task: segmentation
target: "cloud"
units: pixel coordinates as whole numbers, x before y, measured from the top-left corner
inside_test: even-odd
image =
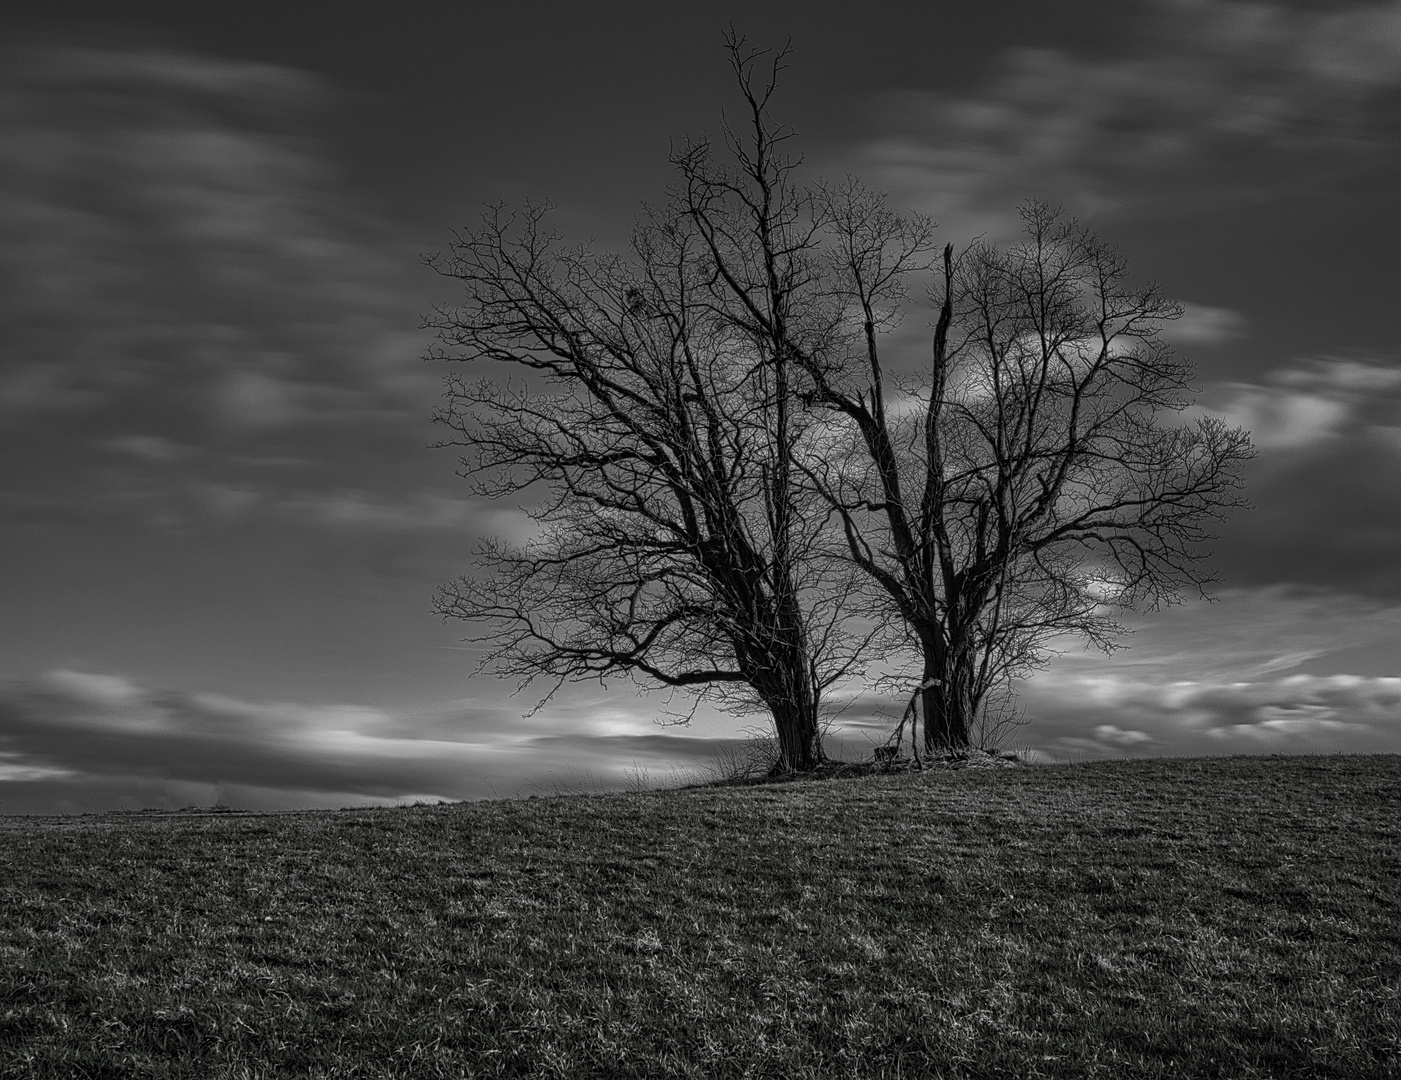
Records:
[[[287,519],[332,528],[392,530],[490,530],[490,524],[501,511],[473,499],[449,496],[436,491],[422,491],[406,497],[394,498],[363,490],[347,489],[333,492],[311,492],[288,496],[273,509],[276,514]]]
[[[1013,736],[1054,757],[1289,752],[1401,752],[1401,606],[1332,591],[1278,587],[1225,590],[1217,604],[1193,603],[1135,617],[1124,649],[1110,656],[1074,647],[1022,686],[1022,701],[1029,723]]]
[[[1133,747],[1148,742],[1153,742],[1152,737],[1145,732],[1137,730],[1124,730],[1112,724],[1103,724],[1096,727],[1093,732],[1094,738],[1103,743],[1120,747]]]
[[[646,770],[658,783],[685,769],[698,769],[735,740],[658,730],[650,706],[573,696],[527,720],[515,709],[491,700],[462,700],[435,709],[400,712],[357,705],[252,702],[221,694],[153,689],[116,675],[58,669],[36,678],[0,680],[0,813],[68,812],[228,802],[250,810],[390,803],[413,799],[493,797],[573,787],[618,788],[632,772]]]
[[[98,708],[123,708],[140,698],[140,690],[125,679],[115,676],[85,673],[58,669],[47,674],[40,682],[41,686],[80,705],[94,706]]]
[[[1389,430],[1401,423],[1401,366],[1376,360],[1351,358],[1322,358],[1298,363],[1266,374],[1258,383],[1230,382],[1213,385],[1199,401],[1199,410],[1222,414],[1232,423],[1248,428],[1256,445],[1263,450],[1311,448],[1340,437],[1366,437],[1374,427]]]
[[[68,35],[0,47],[0,429],[0,459],[13,463],[4,500],[31,524],[84,521],[89,535],[131,519],[162,530],[225,526],[264,515],[275,528],[295,519],[288,502],[337,499],[346,488],[384,490],[366,500],[409,503],[401,521],[443,520],[444,508],[405,496],[405,472],[421,455],[440,377],[420,362],[418,259],[402,248],[389,212],[356,195],[326,135],[346,101],[336,87],[318,75],[279,65],[210,56],[114,35],[110,40]]]
[[[1249,322],[1243,315],[1233,310],[1188,302],[1183,302],[1183,313],[1181,317],[1165,324],[1162,331],[1162,338],[1175,345],[1186,346],[1201,346],[1218,345],[1240,338],[1246,334]]]
[[[652,695],[629,697],[591,686],[568,687],[536,714],[522,719],[534,698],[517,703],[483,695],[428,708],[403,709],[328,702],[251,701],[226,694],[157,688],[114,674],[60,668],[33,678],[0,680],[0,813],[67,812],[215,803],[265,810],[550,793],[560,789],[619,788],[644,772],[655,785],[701,770],[738,744],[732,720],[703,714],[691,728],[659,728],[653,719],[668,712]],[[1023,687],[1027,723],[1010,740],[1055,760],[1095,757],[1288,752],[1401,752],[1401,673],[1385,665],[1401,655],[1401,608],[1318,590],[1276,589],[1228,591],[1218,605],[1191,604],[1140,618],[1129,648],[1107,659],[1096,652],[1069,652]],[[862,692],[838,718],[828,752],[862,758],[893,729],[903,703]],[[1348,670],[1364,652],[1371,670]]]
[[[958,234],[987,232],[994,241],[1016,236],[1012,206],[1032,193],[1064,204],[1074,213],[1085,214],[1168,200],[1181,209],[1192,198],[1214,201],[1245,198],[1314,180],[1392,142],[1390,127],[1374,106],[1401,83],[1401,4],[1343,4],[1317,9],[1235,0],[1163,2],[1124,6],[1136,19],[1121,51],[1105,60],[1053,49],[1015,48],[1003,52],[990,79],[963,95],[914,90],[889,91],[870,102],[871,125],[880,133],[863,147],[853,169],[944,222]]]
[[[1046,677],[1094,681],[1101,676],[1156,685],[1171,685],[1185,679],[1206,683],[1260,682],[1305,669],[1320,674],[1347,673],[1401,675],[1401,604],[1325,589],[1274,585],[1262,588],[1234,587],[1220,590],[1217,603],[1195,601],[1129,617],[1130,634],[1121,642],[1125,647],[1106,659],[1102,653],[1069,643]],[[1376,657],[1359,669],[1358,653],[1369,651]]]
[[[1242,584],[1291,582],[1330,586],[1396,598],[1401,592],[1401,467],[1401,364],[1377,358],[1352,356],[1297,361],[1250,382],[1228,382],[1208,386],[1193,411],[1215,413],[1250,430],[1261,455],[1248,471],[1247,492],[1256,509],[1233,516],[1217,546],[1217,562],[1230,581]]]
[[[162,436],[134,434],[107,440],[101,444],[103,449],[113,451],[146,461],[165,463],[180,460],[190,452],[188,448]]]
[[[110,507],[123,503],[136,506],[151,519],[172,525],[217,524],[254,521],[263,525],[284,525],[370,534],[455,533],[465,538],[496,534],[519,544],[539,535],[539,527],[524,511],[431,489],[397,495],[350,487],[321,490],[292,487],[285,478],[278,484],[262,482],[258,475],[234,481],[174,477],[166,481],[108,470],[103,498]],[[164,441],[147,442],[135,437],[113,447],[146,461],[179,461],[183,455]],[[298,466],[306,463],[293,458],[280,464]]]
[[[1050,760],[1096,757],[1291,752],[1401,752],[1401,606],[1325,590],[1278,587],[1223,590],[1218,603],[1194,602],[1127,618],[1131,632],[1110,657],[1072,638],[1062,642],[1063,653],[1019,687],[1019,709],[1027,723],[1003,732],[1004,745],[1032,748]],[[881,742],[895,729],[907,698],[858,690],[849,693],[846,710],[837,718],[837,730],[857,751]]]
[[[204,442],[219,432],[231,437],[406,405],[405,393],[421,398],[424,382],[410,377],[417,347],[405,332],[417,319],[382,218],[350,195],[317,131],[336,99],[335,89],[317,76],[282,66],[181,52],[156,45],[47,41],[11,46],[0,59],[0,236],[0,407],[9,421],[84,413],[101,429],[120,417],[142,417],[144,430],[109,432],[110,438]]]
[[[1112,676],[1039,679],[1026,704],[1036,719],[1019,735],[1051,757],[1104,757],[1152,754],[1190,755],[1236,753],[1401,752],[1401,677],[1291,675],[1281,678],[1224,682],[1190,679],[1161,684]]]

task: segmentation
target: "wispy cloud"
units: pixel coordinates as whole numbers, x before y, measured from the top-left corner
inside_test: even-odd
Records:
[[[384,496],[364,490],[348,489],[332,492],[316,492],[290,495],[272,508],[274,514],[287,520],[333,528],[388,530],[427,530],[492,531],[492,525],[501,514],[497,508],[470,498],[453,497],[434,491],[423,491],[397,498]]]
[[[1062,655],[1020,686],[1019,708],[1026,725],[1002,732],[1008,744],[1028,747],[1053,760],[1098,757],[1288,752],[1401,752],[1401,606],[1325,590],[1279,587],[1224,590],[1218,603],[1195,602],[1129,618],[1131,632],[1111,657],[1067,638]],[[881,741],[893,730],[905,701],[858,693],[837,724],[854,746]]]
[[[9,284],[1,300],[0,410],[15,418],[92,412],[99,427],[112,415],[147,425],[143,430],[110,432],[112,438],[189,441],[222,430],[230,435],[402,405],[403,369],[414,374],[413,299],[403,294],[403,274],[373,210],[352,198],[315,131],[336,91],[317,76],[281,66],[186,53],[155,46],[49,42],[11,46],[0,65],[0,268]]]
[[[525,719],[501,699],[461,700],[435,709],[401,712],[355,705],[247,701],[220,694],[153,689],[115,675],[57,669],[37,678],[0,681],[0,813],[68,812],[223,802],[249,809],[288,809],[444,798],[506,797],[562,787],[622,787],[631,772],[647,770],[658,783],[678,771],[700,768],[734,740],[660,730],[651,722],[657,711],[644,700],[634,708],[607,701],[576,700]]]
[[[1134,31],[1119,54],[1104,60],[1053,49],[1009,48],[986,83],[962,94],[907,90],[887,92],[870,103],[871,124],[880,133],[861,148],[853,169],[954,227],[957,234],[983,232],[1002,240],[1016,231],[1010,208],[1031,193],[1057,201],[1082,214],[1170,198],[1179,208],[1200,199],[1249,198],[1287,185],[1310,184],[1393,139],[1374,105],[1401,82],[1401,4],[1357,3],[1309,7],[1244,0],[1164,0],[1123,6]]]
[[[1387,668],[1371,674],[1401,675],[1401,604],[1324,589],[1274,585],[1262,588],[1235,587],[1221,590],[1217,603],[1195,601],[1132,617],[1131,633],[1107,663],[1100,652],[1069,646],[1053,667],[1057,678],[1094,677],[1106,672],[1116,678],[1166,685],[1187,679],[1210,683],[1254,682],[1283,676],[1309,664],[1311,670],[1351,674],[1346,657],[1360,648],[1373,645],[1380,655],[1389,657],[1392,644],[1396,644],[1395,671]]]
[[[1041,680],[1027,705],[1036,710],[1035,722],[1025,730],[1025,739],[1053,758],[1260,753],[1401,752],[1401,677],[1322,676],[1294,675],[1281,678],[1227,683],[1187,680],[1164,684],[1118,679],[1110,676]]]
[[[1401,366],[1394,360],[1362,356],[1318,358],[1293,362],[1250,382],[1238,381],[1208,385],[1199,407],[1250,429],[1261,454],[1250,470],[1247,491],[1257,508],[1234,517],[1219,546],[1220,563],[1227,580],[1241,585],[1291,582],[1331,587],[1380,596],[1401,597],[1401,483]]]
[[[1249,428],[1257,447],[1266,450],[1295,450],[1309,448],[1340,438],[1360,439],[1401,429],[1401,365],[1369,358],[1329,357],[1297,362],[1266,374],[1260,381],[1217,383],[1201,398],[1200,409],[1224,414],[1231,422]]]
[[[162,436],[148,435],[128,435],[107,440],[101,444],[102,449],[114,451],[120,454],[129,455],[140,460],[165,463],[179,460],[189,453],[191,449]]]
[[[298,476],[276,476],[277,463],[259,470],[244,465],[222,469],[237,479],[216,479],[200,475],[160,474],[149,470],[128,470],[116,465],[103,469],[102,493],[96,497],[77,491],[68,493],[69,502],[82,503],[92,512],[133,512],[147,522],[173,528],[238,524],[370,534],[455,534],[470,549],[473,538],[494,535],[519,543],[539,535],[536,523],[522,510],[429,488],[395,494],[354,487],[336,487],[324,490],[297,485]],[[136,437],[109,442],[108,447],[136,459],[140,465],[164,465],[183,461],[193,452],[164,440]],[[281,467],[294,471],[306,463],[293,459]]]
[[[1097,652],[1071,651],[1024,686],[1024,704],[1031,723],[1020,733],[1032,746],[1057,757],[1274,752],[1401,752],[1401,658],[1384,674],[1375,673],[1388,657],[1401,657],[1401,606],[1318,589],[1275,588],[1228,590],[1217,604],[1193,604],[1139,617],[1126,649],[1107,659]],[[1368,654],[1371,673],[1356,673],[1357,656]]]
[[[620,787],[645,770],[654,784],[707,765],[736,743],[734,718],[703,716],[693,728],[657,728],[666,702],[583,687],[572,688],[527,719],[534,698],[506,699],[500,686],[484,683],[482,696],[427,708],[399,709],[343,703],[257,702],[222,694],[158,689],[115,674],[64,669],[31,678],[0,681],[0,813],[67,812],[222,802],[250,809],[292,809],[441,798],[506,797],[571,787]],[[1318,590],[1274,589],[1228,591],[1218,605],[1193,604],[1142,617],[1127,649],[1111,658],[1074,648],[1022,688],[1028,724],[1010,737],[1049,758],[1284,752],[1401,752],[1401,675],[1375,673],[1386,658],[1401,655],[1401,607]],[[846,757],[863,756],[889,733],[904,702],[862,693],[839,715],[829,750]],[[1348,670],[1359,650],[1371,651],[1371,671]]]
[[[1183,312],[1181,317],[1165,324],[1162,330],[1162,337],[1173,345],[1190,346],[1219,345],[1245,336],[1248,332],[1248,320],[1240,313],[1229,309],[1190,302],[1182,302]]]
[[[0,455],[25,465],[8,479],[7,501],[32,522],[121,520],[161,529],[228,526],[259,518],[274,526],[353,523],[432,528],[467,519],[445,496],[404,496],[406,470],[431,464],[423,451],[440,374],[418,361],[421,268],[385,211],[354,192],[325,133],[341,103],[337,88],[318,75],[285,66],[192,53],[118,34],[112,42],[73,35],[20,42],[0,51],[0,274],[8,284],[0,298]]]

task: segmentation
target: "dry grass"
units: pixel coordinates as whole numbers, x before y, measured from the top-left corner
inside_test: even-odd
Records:
[[[1145,761],[867,776],[851,779],[293,815],[119,815],[73,819],[0,819],[0,1077],[916,1076],[1125,1077],[1401,1077],[1401,757],[1376,756]]]

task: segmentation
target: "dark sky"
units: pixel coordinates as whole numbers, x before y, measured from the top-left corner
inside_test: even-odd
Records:
[[[663,197],[671,141],[715,128],[734,95],[721,44],[730,21],[757,44],[794,44],[776,109],[797,130],[810,176],[854,174],[938,219],[948,240],[1013,236],[1017,201],[1034,194],[1063,205],[1122,249],[1137,273],[1187,305],[1173,341],[1198,364],[1201,407],[1251,428],[1261,452],[1249,479],[1255,509],[1231,520],[1218,547],[1219,601],[1135,618],[1131,647],[1111,657],[1073,650],[1025,687],[1027,724],[1013,739],[1055,760],[1126,754],[1401,750],[1401,348],[1396,325],[1401,176],[1401,3],[1130,2],[812,5],[397,5],[13,3],[0,21],[0,813],[214,802],[272,808],[500,794],[695,766],[752,719],[702,712],[690,729],[657,728],[654,716],[685,705],[620,684],[577,688],[527,720],[531,700],[472,673],[464,631],[429,614],[433,587],[465,570],[475,537],[519,527],[518,511],[469,498],[449,452],[427,449],[442,372],[422,362],[421,313],[453,296],[419,261],[492,200],[553,199],[560,230],[619,247],[641,202]],[[842,721],[856,747],[881,734],[865,697]]]

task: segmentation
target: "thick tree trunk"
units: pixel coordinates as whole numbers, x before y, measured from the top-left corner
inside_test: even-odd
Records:
[[[811,700],[804,702],[773,702],[771,706],[778,741],[779,757],[774,766],[773,773],[812,771],[826,758],[822,750],[815,705]]]
[[[775,617],[780,628],[770,634],[771,646],[772,681],[764,699],[773,714],[780,756],[774,766],[774,773],[812,771],[824,760],[817,715],[820,693],[814,682],[812,662],[806,631],[806,621],[790,576],[785,523],[777,532],[784,534],[782,546],[777,543]]]
[[[778,752],[773,772],[809,771],[824,761],[818,721],[819,692],[813,680],[812,665],[801,628],[790,624],[789,631],[781,635],[769,631],[761,635],[768,647],[753,649],[751,637],[736,640],[736,654],[746,679],[772,717]]]
[[[966,749],[970,744],[970,731],[976,704],[973,693],[973,666],[970,658],[950,653],[941,664],[936,658],[927,658],[921,696],[921,708],[924,727],[924,746],[926,753]]]
[[[819,689],[815,684],[803,613],[792,587],[783,588],[783,575],[778,588],[770,587],[761,575],[748,576],[728,566],[721,571],[711,571],[717,579],[717,592],[732,598],[732,607],[747,613],[746,628],[731,635],[739,670],[772,717],[778,752],[773,773],[810,771],[824,761],[818,722]]]
[[[774,767],[774,772],[810,771],[825,760],[818,723],[818,693],[813,684],[807,651],[800,643],[781,651],[775,685],[766,698],[774,719],[780,757]]]

